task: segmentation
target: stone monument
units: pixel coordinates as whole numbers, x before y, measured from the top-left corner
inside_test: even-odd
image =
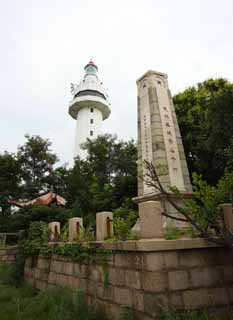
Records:
[[[151,200],[156,201],[162,201],[163,206],[169,214],[176,214],[175,210],[169,204],[160,194],[147,185],[144,180],[139,177],[145,176],[145,169],[143,165],[144,160],[152,162],[155,167],[159,167],[163,169],[161,175],[158,169],[160,181],[165,189],[169,192],[169,187],[174,186],[178,188],[184,197],[191,196],[192,191],[192,187],[188,170],[180,132],[170,90],[168,84],[167,75],[163,73],[154,71],[149,71],[137,80],[138,100],[138,197],[134,198],[135,202],[139,203]],[[163,219],[164,224],[166,224],[166,219]],[[174,197],[171,192],[171,197]]]

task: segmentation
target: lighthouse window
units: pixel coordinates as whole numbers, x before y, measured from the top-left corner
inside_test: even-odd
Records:
[[[93,124],[94,123],[94,119],[90,119],[90,123]]]
[[[90,136],[93,136],[93,131],[91,129],[90,134]]]
[[[90,108],[90,112],[93,113],[94,111],[94,109],[92,108]]]

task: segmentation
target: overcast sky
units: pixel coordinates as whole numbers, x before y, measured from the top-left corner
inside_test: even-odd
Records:
[[[126,140],[137,137],[136,124],[137,120],[136,91],[136,79],[149,69],[168,73],[170,87],[173,94],[183,90],[188,86],[212,77],[224,77],[233,82],[233,0],[227,0],[118,0],[9,0],[0,0],[0,37],[1,41],[0,60],[0,152],[7,150],[14,153],[19,145],[25,143],[24,135],[28,133],[50,139],[53,144],[53,149],[59,156],[61,163],[72,162],[74,147],[75,121],[68,115],[68,103],[71,99],[70,90],[70,83],[79,81],[84,75],[83,67],[92,57],[99,68],[99,76],[108,90],[112,109],[111,117],[104,122],[103,132],[114,133]]]

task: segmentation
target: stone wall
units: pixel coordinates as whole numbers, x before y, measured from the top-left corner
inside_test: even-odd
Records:
[[[4,247],[0,248],[0,264],[14,264],[16,260],[16,257],[18,253],[18,249],[17,246],[13,246],[15,247]]]
[[[85,293],[89,304],[98,302],[106,309],[109,317],[113,319],[120,311],[123,306],[136,310],[140,318],[145,320],[154,319],[161,306],[182,309],[191,309],[209,306],[218,306],[233,303],[233,255],[229,250],[207,244],[204,240],[198,239],[186,240],[147,240],[131,241],[103,244],[106,248],[112,249],[113,253],[108,268],[108,284],[105,288],[103,270],[100,265],[88,265],[72,262],[70,258],[54,255],[49,259],[39,257],[35,265],[32,269],[30,259],[27,260],[25,268],[25,279],[32,283],[35,287],[41,290],[54,287],[67,287],[74,292],[82,289]]]

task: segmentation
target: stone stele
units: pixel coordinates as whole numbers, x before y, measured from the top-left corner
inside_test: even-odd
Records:
[[[161,201],[163,209],[170,214],[178,214],[161,195],[160,193],[148,186],[142,178],[146,174],[146,170],[143,164],[144,160],[151,161],[157,170],[160,180],[164,188],[169,192],[171,186],[178,188],[184,197],[188,197],[192,195],[192,189],[184,151],[180,132],[174,107],[171,94],[168,85],[167,75],[163,73],[154,71],[149,71],[137,80],[138,100],[138,197],[134,198],[134,202],[139,203],[151,200]],[[168,220],[163,219],[164,226]],[[180,198],[175,200],[179,202]]]
[[[50,223],[49,224],[49,228],[51,233],[50,234],[50,241],[58,241],[60,236],[60,222],[52,222]]]
[[[113,213],[111,212],[100,212],[96,214],[96,240],[98,241],[102,241],[113,236]]]
[[[80,231],[83,226],[83,219],[79,217],[75,217],[70,219],[69,220],[69,241],[72,241],[70,242],[77,240],[78,236]]]

